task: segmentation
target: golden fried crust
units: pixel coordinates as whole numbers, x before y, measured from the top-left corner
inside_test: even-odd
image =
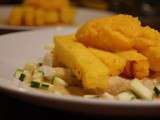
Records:
[[[98,58],[109,68],[110,74],[110,75],[115,76],[121,74],[124,69],[124,68],[126,65],[126,60],[123,58],[114,53],[108,52],[109,51],[104,51],[97,49],[93,48],[89,48],[90,51]]]
[[[46,14],[45,17],[45,23],[49,25],[55,24],[59,22],[59,17],[58,12],[54,11],[49,11],[44,14]]]
[[[137,78],[141,79],[145,77],[149,76],[149,68],[150,68],[148,59],[146,58],[148,57],[146,57],[140,53],[136,52],[138,51],[132,50],[130,51],[119,52],[118,55],[119,55],[125,59],[126,59],[127,63],[122,74],[122,76],[129,78]]]
[[[135,38],[135,43],[134,48],[138,50],[139,51],[143,51],[143,50],[148,48],[152,46],[158,46],[156,45],[160,44],[160,33],[156,30],[153,29],[148,26],[144,27],[143,28],[142,26],[141,31],[138,37]]]
[[[33,7],[27,6],[25,7],[24,8],[23,21],[24,24],[28,26],[33,26],[35,23],[34,19],[35,13],[35,9]]]
[[[134,45],[134,38],[138,36],[140,32],[141,23],[139,22],[137,18],[132,17],[128,15],[114,15],[116,16],[109,17],[105,17],[97,19],[90,21],[81,27],[77,32],[76,37],[79,42],[81,42],[86,45],[89,46],[101,49],[114,51],[118,51],[131,49]],[[134,34],[133,32],[134,30]]]
[[[80,43],[76,42],[72,40],[60,39],[62,40],[57,39],[56,41],[55,39],[55,54],[57,61],[58,61],[63,64],[67,67],[71,69],[75,75],[79,80],[82,80],[82,85],[83,83],[84,88],[98,92],[104,92],[107,88],[108,85],[106,84],[108,83],[107,79],[109,75],[109,71],[105,64],[104,64],[89,51],[85,46]]]
[[[142,27],[142,32],[141,37],[143,37],[154,40],[160,40],[160,34],[157,30],[153,29],[148,26],[144,27]]]
[[[149,75],[149,70],[150,66],[148,61],[146,60],[142,60],[134,64],[133,68],[134,72],[134,76],[137,78],[142,79],[145,77],[148,77]]]
[[[148,59],[150,64],[150,68],[151,70],[156,72],[160,72],[160,47],[158,46],[156,47],[150,47],[147,49],[146,49],[142,52]]]
[[[74,15],[75,17],[75,12],[73,8],[69,7],[64,7],[66,8],[62,7],[64,8],[60,11],[59,20],[60,18],[60,22],[65,23],[63,24],[73,23]]]
[[[37,26],[41,26],[45,25],[45,11],[42,9],[36,9],[35,14],[35,25]]]

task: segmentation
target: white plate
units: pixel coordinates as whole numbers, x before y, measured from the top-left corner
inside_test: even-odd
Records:
[[[108,16],[113,14],[113,13],[105,11],[101,11],[92,9],[82,8],[77,8],[76,11],[75,23],[72,25],[76,26],[74,25],[80,25],[91,19],[98,17],[104,16]],[[6,22],[11,10],[14,6],[10,5],[12,6],[0,6],[0,29],[5,29],[20,30],[29,30],[36,29],[45,28],[43,27],[38,27],[22,26],[14,26],[8,25],[4,22]]]
[[[86,99],[78,97],[70,96],[59,96],[51,94],[38,92],[39,91],[27,88],[23,89],[19,87],[20,82],[15,81],[12,75],[16,69],[17,68],[21,66],[31,59],[33,59],[38,58],[42,56],[44,52],[43,47],[46,43],[51,43],[54,35],[71,33],[76,31],[76,28],[68,27],[63,28],[59,27],[58,27],[54,29],[34,30],[36,31],[23,32],[11,34],[0,36],[0,89],[13,96],[24,100],[30,102],[46,106],[65,110],[69,110],[79,112],[83,112],[92,114],[115,115],[133,115],[131,116],[140,115],[152,115],[154,114],[159,115],[160,109],[160,101],[136,101],[128,102],[116,101],[96,100]]]

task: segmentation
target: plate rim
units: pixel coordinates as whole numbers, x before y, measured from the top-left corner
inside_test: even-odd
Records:
[[[32,93],[28,91],[26,92],[22,91],[17,88],[17,89],[10,88],[0,83],[0,89],[2,89],[7,92],[20,94],[21,95],[25,95],[29,97],[38,97],[47,99],[51,100],[62,101],[65,103],[66,102],[73,102],[77,104],[95,105],[102,106],[123,107],[134,107],[138,108],[145,107],[153,107],[160,108],[160,100],[151,100],[133,101],[118,101],[106,100],[92,99],[88,99],[80,97],[74,96],[61,96],[53,95],[53,96],[43,93],[37,93],[39,94]],[[62,31],[69,29],[78,29],[74,27],[56,27],[54,28],[48,28],[41,30],[43,29],[38,30],[26,31],[22,31],[13,33],[3,34],[5,35],[0,35],[0,39],[3,39],[1,38],[15,35],[19,35],[20,34],[24,36],[28,34],[28,33],[32,34],[30,33],[34,34],[34,32],[39,33],[37,32],[56,30],[64,30]],[[0,78],[0,82],[2,80],[7,80],[4,78]]]

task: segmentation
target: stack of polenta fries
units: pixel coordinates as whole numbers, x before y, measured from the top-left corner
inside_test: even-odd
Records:
[[[156,72],[160,72],[160,66],[158,61],[160,61],[160,47],[158,46],[160,42],[160,33],[157,31],[149,27],[142,27],[140,22],[138,19],[128,15],[117,15],[110,17],[105,17],[97,19],[90,21],[84,25],[77,31],[75,39],[69,39],[65,36],[60,39],[58,36],[55,41],[55,57],[57,61],[71,69],[77,77],[78,79],[82,80],[84,88],[96,90],[100,90],[105,91],[107,88],[107,79],[111,76],[120,76],[133,79],[134,78],[142,79],[150,76],[150,71]]]
[[[19,25],[32,26],[42,26],[47,25],[64,24],[69,24],[73,23],[75,14],[75,12],[72,6],[70,5],[68,0],[27,0],[21,5],[17,6],[14,8],[12,10],[8,19],[8,24],[12,25],[16,25],[21,26]]]

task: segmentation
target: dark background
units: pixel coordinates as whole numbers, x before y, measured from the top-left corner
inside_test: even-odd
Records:
[[[9,96],[3,93],[0,93],[0,120],[50,120],[48,119],[53,120],[155,120],[153,119],[158,120],[160,119],[154,116],[147,117],[143,116],[144,117],[138,116],[127,117],[125,116],[99,116],[83,114],[76,113],[70,112],[54,109],[47,108],[40,106],[39,106],[25,102],[19,100]]]

